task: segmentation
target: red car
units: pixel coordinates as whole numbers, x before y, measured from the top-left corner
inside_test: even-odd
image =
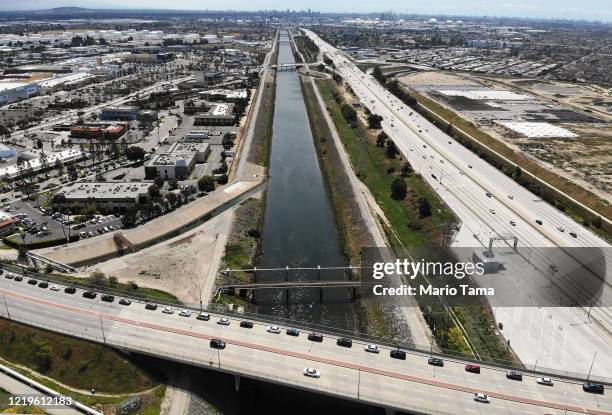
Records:
[[[465,365],[465,370],[468,372],[475,373],[479,374],[480,372],[480,367],[481,366],[472,364],[469,364]]]

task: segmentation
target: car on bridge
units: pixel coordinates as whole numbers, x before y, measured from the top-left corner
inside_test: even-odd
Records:
[[[542,385],[549,386],[553,386],[554,384],[551,378],[547,377],[538,377],[536,380],[537,383]]]
[[[364,349],[365,351],[376,354],[380,353],[380,348],[376,345],[372,344],[368,344]]]
[[[472,373],[480,374],[481,367],[478,365],[472,364],[469,364],[465,365],[465,371]]]
[[[197,320],[208,321],[210,320],[210,314],[205,312],[200,312],[196,318]]]
[[[406,352],[402,350],[398,349],[394,349],[390,351],[390,357],[396,359],[402,360],[406,360]]]
[[[441,367],[445,366],[444,365],[444,360],[440,358],[434,357],[430,357],[428,360],[428,364],[431,365]]]
[[[47,288],[49,287],[49,283],[45,281],[43,281],[38,284],[39,289],[40,288]]]
[[[517,371],[513,370],[511,370],[506,373],[506,378],[513,380],[522,381],[523,376],[522,372]]]
[[[220,350],[225,349],[226,345],[227,344],[223,341],[219,339],[211,339],[210,342],[210,347],[215,349],[219,349]]]
[[[34,279],[29,279],[28,282],[29,285],[36,285],[38,284],[38,280]]]
[[[105,302],[110,302],[110,303],[114,302],[114,298],[115,299],[113,295],[106,294],[101,296],[101,300]]]
[[[229,326],[230,324],[230,320],[226,318],[219,318],[217,322],[217,324],[225,326]]]
[[[319,333],[313,332],[315,333],[310,333],[308,336],[308,340],[316,342],[320,342],[319,343],[323,341],[323,335]]]
[[[82,296],[85,298],[91,299],[95,299],[97,295],[98,294],[92,291],[86,291],[84,292],[83,292]]]
[[[190,317],[191,315],[191,311],[184,309],[179,312],[179,316],[184,317]]]
[[[486,394],[480,393],[475,393],[474,396],[474,401],[475,401],[483,403],[490,403],[490,399]]]
[[[305,368],[303,372],[305,376],[313,378],[320,378],[321,374],[321,372],[320,371],[313,368]]]
[[[349,348],[353,347],[352,346],[352,339],[348,338],[338,338],[336,342],[338,346]]]
[[[240,323],[240,327],[244,328],[248,328],[249,329],[253,328],[253,323],[249,321],[241,321]]]
[[[76,288],[72,287],[68,287],[64,288],[64,293],[71,294],[75,294],[76,292]]]
[[[599,394],[604,394],[604,386],[601,384],[586,382],[587,383],[583,383],[583,389],[585,392]]]
[[[60,291],[60,287],[59,286],[55,284],[56,285],[51,286],[50,289],[52,291]]]
[[[289,328],[286,330],[286,334],[290,336],[297,337],[299,336],[300,332],[298,329],[293,328]]]
[[[145,305],[145,309],[153,311],[157,309],[158,306],[154,303],[150,303],[150,302]]]
[[[280,327],[279,327],[275,325],[271,325],[267,327],[267,332],[275,334],[280,334],[281,330]]]
[[[171,307],[170,307],[167,306],[162,309],[162,313],[167,314],[174,314],[174,309]]]
[[[128,299],[122,298],[119,300],[119,304],[122,305],[127,306],[131,305],[131,301]]]

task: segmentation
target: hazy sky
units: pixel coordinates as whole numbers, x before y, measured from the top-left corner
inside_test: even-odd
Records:
[[[210,10],[226,9],[245,10],[276,9],[281,10],[289,8],[298,10],[310,8],[318,11],[341,12],[351,11],[362,12],[392,11],[398,13],[437,14],[452,14],[468,16],[476,15],[551,18],[580,19],[606,21],[612,21],[612,0],[466,0],[462,1],[452,0],[371,0],[367,1],[345,0],[334,1],[324,0],[311,0],[298,3],[284,0],[232,0],[218,1],[194,0],[31,0],[12,1],[8,0],[0,0],[0,10],[16,10],[41,9],[64,6],[76,6],[94,8],[148,8]]]

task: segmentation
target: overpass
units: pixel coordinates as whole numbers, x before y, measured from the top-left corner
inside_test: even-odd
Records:
[[[287,71],[296,70],[304,66],[307,66],[311,64],[305,63],[283,63],[285,64],[272,65],[269,67],[275,70],[280,71],[286,70]]]
[[[390,352],[400,343],[381,339],[355,339],[351,349],[336,346],[338,335],[324,330],[322,342],[311,341],[305,328],[297,337],[286,335],[285,329],[293,326],[279,323],[281,334],[268,332],[269,323],[264,319],[255,320],[252,328],[242,328],[239,323],[246,317],[213,311],[209,321],[195,319],[197,311],[191,309],[191,316],[181,316],[177,310],[170,314],[162,313],[161,306],[156,310],[145,310],[145,301],[134,300],[128,307],[116,302],[102,302],[99,295],[94,299],[85,299],[81,288],[73,295],[64,292],[62,287],[55,291],[28,284],[26,278],[22,281],[7,279],[5,274],[0,280],[0,317],[85,339],[120,349],[234,374],[237,388],[242,376],[357,401],[386,408],[420,414],[476,414],[480,413],[513,414],[571,413],[612,415],[612,394],[596,395],[583,392],[580,380],[566,377],[553,377],[554,387],[536,384],[537,372],[527,372],[521,382],[505,378],[506,368],[484,364],[480,374],[465,372],[465,361],[448,357],[443,368],[427,364],[428,352],[406,346],[406,360],[391,359]],[[473,394],[478,392],[489,395],[492,403],[484,404],[473,401]],[[209,348],[210,339],[221,339],[227,344],[224,350]],[[303,372],[309,366],[322,372],[320,378],[305,377]],[[378,343],[381,353],[369,353],[363,349],[367,343]],[[229,325],[217,324],[218,318],[229,318]]]

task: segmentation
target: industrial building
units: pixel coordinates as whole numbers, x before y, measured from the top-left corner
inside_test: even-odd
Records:
[[[160,177],[166,180],[171,179],[182,180],[187,179],[196,163],[205,162],[210,150],[210,145],[206,143],[175,143],[164,153],[154,155],[145,165],[145,178],[149,180]]]
[[[248,95],[246,89],[213,89],[205,91],[199,93],[201,97],[206,100],[218,101],[235,102],[242,99],[247,99]]]
[[[140,53],[134,52],[126,56],[125,61],[131,63],[157,64],[168,62],[173,60],[174,56],[171,52],[149,53]]]
[[[186,106],[185,107],[185,113],[190,113],[194,114],[194,125],[198,126],[215,125],[222,125],[229,126],[235,124],[234,104],[229,103],[209,102],[200,102],[193,107],[193,111]]]
[[[47,153],[45,163],[41,158],[41,154],[30,152],[30,156],[25,152],[20,154],[20,158],[27,159],[22,166],[16,165],[0,168],[0,180],[15,180],[27,173],[34,173],[45,170],[47,168],[52,168],[55,164],[57,159],[65,163],[82,159],[84,155],[80,150],[74,149],[69,149],[58,152],[52,153]]]
[[[217,84],[223,81],[224,76],[222,71],[213,71],[205,72],[201,71],[195,73],[195,84],[203,86],[208,86]]]
[[[102,109],[100,115],[100,119],[104,120],[125,121],[131,121],[136,120],[139,108],[135,106],[126,106],[118,107],[110,106]]]
[[[93,205],[100,211],[113,212],[121,212],[147,203],[149,199],[148,187],[152,184],[148,183],[136,183],[132,182],[124,183],[90,182],[78,182],[66,188],[61,194],[63,196],[53,197],[53,203],[54,207],[59,208],[78,209],[87,207]]]
[[[3,81],[0,81],[0,105],[5,105],[29,98],[36,94],[38,90],[37,84],[32,82]]]

